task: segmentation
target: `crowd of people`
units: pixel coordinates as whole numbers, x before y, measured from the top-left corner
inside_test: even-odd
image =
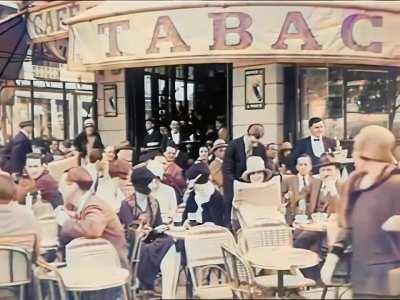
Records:
[[[388,271],[400,267],[400,233],[387,232],[380,227],[394,215],[400,214],[400,203],[397,198],[400,187],[400,172],[393,154],[396,140],[390,131],[378,126],[364,127],[355,138],[353,155],[355,171],[344,182],[340,175],[342,166],[334,154],[341,149],[337,141],[325,136],[324,120],[316,117],[309,120],[310,136],[297,141],[294,147],[288,142],[263,144],[264,128],[261,124],[250,124],[244,136],[228,141],[224,125],[219,120],[216,127],[200,138],[181,129],[180,122],[172,120],[169,130],[157,128],[154,120],[146,120],[146,134],[138,156],[132,145],[125,141],[114,145],[104,145],[92,119],[85,120],[83,131],[72,141],[51,141],[48,150],[31,144],[32,122],[20,123],[20,131],[4,148],[0,163],[0,236],[28,233],[36,234],[40,245],[41,234],[37,222],[39,215],[53,214],[59,226],[59,246],[61,250],[72,240],[79,237],[94,238],[101,237],[111,242],[118,251],[122,266],[129,268],[126,230],[134,226],[153,238],[147,238],[141,253],[138,274],[141,291],[154,291],[157,276],[161,272],[163,298],[171,298],[175,289],[172,280],[179,271],[180,260],[179,245],[169,236],[162,233],[164,226],[172,223],[188,226],[210,223],[226,227],[235,232],[242,227],[235,212],[236,181],[257,185],[279,177],[282,205],[276,212],[277,217],[290,225],[303,220],[304,216],[337,217],[340,231],[324,262],[317,266],[303,270],[304,275],[322,284],[330,283],[336,265],[350,241],[352,245],[352,262],[351,281],[355,297],[385,297],[390,296]],[[327,238],[327,232],[301,230],[297,228],[294,232],[294,247],[311,250],[322,256]],[[77,165],[67,169],[58,181],[48,169],[50,163],[77,156]],[[27,199],[33,195],[35,200],[28,205]],[[47,255],[46,260],[55,259]]]

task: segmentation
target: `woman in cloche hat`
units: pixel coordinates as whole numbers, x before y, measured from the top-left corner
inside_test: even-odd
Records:
[[[388,129],[376,125],[364,127],[354,139],[353,154],[355,165],[355,171],[349,177],[341,203],[341,208],[339,212],[339,218],[341,229],[336,242],[327,257],[321,272],[321,279],[326,284],[330,283],[335,266],[350,240],[352,245],[351,285],[352,285],[354,299],[379,298],[387,298],[399,296],[398,283],[400,279],[392,277],[400,273],[391,271],[400,267],[400,234],[396,232],[390,232],[390,218],[395,215],[400,215],[400,170],[396,165],[392,152],[395,145],[395,137]]]

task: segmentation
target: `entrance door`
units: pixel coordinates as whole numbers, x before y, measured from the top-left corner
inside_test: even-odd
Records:
[[[215,125],[222,125],[228,128],[229,134],[231,126],[231,112],[232,68],[231,64],[200,64],[194,65],[159,66],[155,67],[126,69],[127,120],[128,138],[138,151],[143,144],[143,138],[145,134],[145,120],[151,118],[155,120],[157,128],[164,132],[170,129],[170,123],[174,120],[180,122],[182,130],[184,127],[189,135],[197,133],[200,138],[200,144],[205,144],[210,136],[206,133],[215,130]]]

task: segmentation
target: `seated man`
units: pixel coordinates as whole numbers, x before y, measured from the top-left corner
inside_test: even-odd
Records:
[[[58,188],[58,184],[56,180],[51,176],[44,163],[41,155],[36,153],[27,154],[26,170],[29,177],[33,182],[34,189],[40,192],[43,203],[50,203],[53,208],[55,208],[60,205],[63,205],[63,199],[61,194]],[[20,196],[25,197],[26,193],[31,191],[25,190],[27,191],[20,191]]]
[[[138,225],[139,234],[143,234],[148,237],[143,243],[138,268],[138,276],[141,288],[149,291],[154,289],[154,282],[161,269],[162,283],[163,288],[162,295],[162,299],[173,298],[175,291],[180,263],[180,256],[177,252],[172,237],[159,233],[152,229],[162,225],[161,215],[159,205],[156,199],[150,194],[158,188],[159,182],[154,174],[145,167],[141,167],[133,170],[131,179],[135,192],[127,199],[123,201],[119,214],[122,223],[127,227],[134,224]]]
[[[295,215],[298,211],[298,206],[299,200],[303,200],[308,201],[306,199],[310,189],[313,190],[317,189],[318,190],[321,184],[320,180],[313,177],[311,173],[312,167],[312,163],[311,158],[306,154],[304,154],[297,159],[296,169],[299,173],[296,175],[291,175],[283,177],[282,188],[283,202],[288,202],[287,216],[287,220],[289,224],[291,224]]]
[[[210,152],[215,156],[215,159],[210,163],[209,167],[211,175],[211,179],[213,183],[219,191],[223,194],[223,182],[222,165],[227,145],[224,140],[220,139],[217,139],[214,143],[212,148]]]
[[[185,211],[183,215],[183,220],[193,221],[198,224],[202,224],[207,222],[211,222],[217,225],[223,226],[224,205],[222,196],[216,189],[209,179],[210,173],[208,166],[202,162],[197,162],[190,167],[186,173],[186,176],[190,184],[188,184],[187,198]]]
[[[41,236],[41,232],[38,221],[34,216],[32,210],[23,205],[18,204],[16,200],[17,188],[12,179],[11,176],[0,174],[0,243],[12,243],[16,242],[16,244],[25,247],[29,250],[34,250],[38,253]],[[37,249],[32,249],[33,243],[33,239],[29,238],[29,235],[35,235],[37,240]],[[8,239],[8,236],[17,236],[26,235],[28,239]]]
[[[307,206],[307,214],[311,215],[314,213],[324,213],[333,214],[337,213],[337,207],[340,199],[339,196],[343,187],[343,183],[338,178],[340,164],[336,162],[332,154],[325,154],[321,155],[320,162],[314,167],[319,169],[319,173],[321,181],[317,186],[310,188],[309,193],[309,202]],[[295,231],[294,236],[295,236],[294,247],[311,250],[321,254],[321,248],[326,242],[326,232],[310,231]],[[318,281],[319,278],[319,271],[315,268],[304,269],[304,275]]]
[[[67,171],[63,176],[60,188],[64,198],[64,206],[57,209],[56,213],[57,223],[61,226],[60,239],[61,243],[66,244],[71,240],[79,237],[92,238],[103,238],[111,242],[114,246],[119,254],[122,266],[129,269],[127,258],[127,247],[123,228],[116,214],[110,206],[103,200],[92,194],[91,187],[93,182],[89,173],[84,169],[80,167],[75,167]]]

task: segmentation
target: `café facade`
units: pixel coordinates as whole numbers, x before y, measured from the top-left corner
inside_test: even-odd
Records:
[[[307,119],[318,115],[326,120],[327,135],[349,142],[364,125],[377,124],[390,128],[400,138],[400,114],[397,110],[400,106],[400,39],[397,32],[400,27],[400,3],[392,1],[202,1],[104,1],[62,22],[68,26],[68,68],[72,71],[95,72],[97,87],[97,119],[99,129],[106,143],[115,143],[127,139],[139,146],[143,138],[145,118],[153,117],[166,126],[173,119],[185,120],[194,116],[205,126],[213,124],[216,118],[223,119],[232,137],[241,136],[250,123],[262,123],[266,128],[265,142],[292,141],[307,134]]]

